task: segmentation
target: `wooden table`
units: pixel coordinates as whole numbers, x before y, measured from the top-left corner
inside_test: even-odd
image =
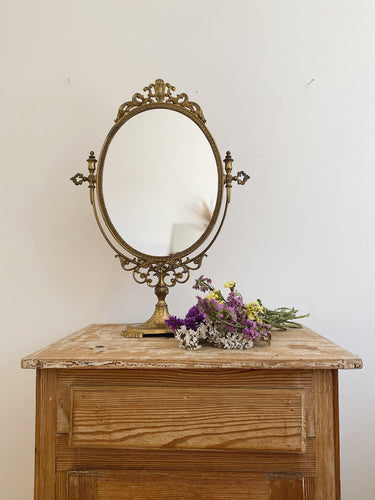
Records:
[[[166,499],[209,500],[339,500],[340,494],[338,401],[338,369],[362,368],[362,360],[306,328],[273,333],[272,344],[259,346],[247,351],[228,351],[208,346],[194,352],[178,349],[175,339],[159,338],[127,339],[120,336],[123,325],[91,325],[23,359],[21,367],[37,369],[35,491],[35,500],[162,500]]]

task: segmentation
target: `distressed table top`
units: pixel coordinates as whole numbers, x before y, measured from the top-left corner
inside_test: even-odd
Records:
[[[94,324],[86,327],[24,358],[21,364],[23,368],[130,368],[202,369],[225,368],[269,369],[350,369],[362,367],[362,361],[358,356],[354,355],[307,328],[289,330],[284,332],[274,331],[271,345],[263,343],[248,350],[227,350],[215,348],[208,345],[197,351],[188,351],[178,348],[175,338],[149,337],[138,339],[125,338],[120,335],[124,325],[118,324]]]

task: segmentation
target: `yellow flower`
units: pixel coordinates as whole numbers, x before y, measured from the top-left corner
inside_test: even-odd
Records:
[[[225,289],[226,288],[234,288],[235,286],[235,282],[232,280],[228,281],[224,284]]]
[[[246,310],[247,316],[251,321],[262,322],[262,320],[261,315],[264,314],[264,308],[257,302],[250,302],[250,303],[246,305]]]
[[[209,293],[206,297],[206,298],[211,299],[213,299],[219,302],[222,302],[222,297],[219,290],[215,289]]]

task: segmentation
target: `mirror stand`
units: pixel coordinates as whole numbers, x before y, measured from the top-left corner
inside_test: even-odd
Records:
[[[150,335],[169,336],[173,337],[173,331],[165,325],[165,320],[170,318],[169,317],[168,307],[165,301],[165,298],[169,291],[167,286],[160,283],[156,286],[154,290],[158,300],[153,314],[145,323],[130,324],[126,326],[122,332],[122,336],[129,338],[141,338]],[[161,278],[160,282],[163,282],[163,278]]]
[[[101,233],[114,252],[124,270],[131,271],[136,282],[154,288],[157,299],[153,315],[145,322],[126,326],[121,334],[125,337],[136,338],[152,335],[173,335],[172,331],[164,322],[170,317],[165,299],[171,286],[188,281],[191,272],[199,269],[207,252],[216,239],[222,227],[230,200],[232,183],[245,184],[249,177],[243,170],[232,176],[232,158],[229,150],[224,160],[225,173],[219,151],[205,124],[206,120],[200,106],[189,99],[186,93],[174,94],[176,88],[160,78],[143,89],[144,94],[136,93],[131,99],[120,106],[115,121],[104,142],[98,162],[92,150],[87,161],[89,174],[76,173],[71,179],[76,186],[87,182],[90,192],[90,201]],[[186,218],[187,208],[197,200],[217,199],[202,228],[200,220],[198,235],[196,231],[197,222],[195,217]],[[196,228],[187,239],[170,248],[162,245],[155,235],[170,235],[173,228],[179,226]],[[154,237],[140,238],[142,226],[152,230]],[[175,197],[176,185],[171,190],[171,179],[178,177],[179,194]],[[149,209],[140,211],[140,207],[145,201]],[[153,190],[143,189],[139,192],[139,186],[151,186]],[[161,195],[164,202],[170,200],[169,206],[159,203]],[[222,205],[224,189],[226,193],[226,201]],[[159,210],[162,204],[166,211]]]

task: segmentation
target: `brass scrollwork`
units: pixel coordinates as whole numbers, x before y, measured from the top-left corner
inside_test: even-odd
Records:
[[[69,179],[76,185],[80,185],[84,182],[88,182],[88,177],[83,175],[82,173],[78,173]]]
[[[173,258],[171,255],[171,260],[167,262],[156,262],[153,260],[143,259],[138,257],[130,258],[121,254],[117,254],[116,257],[119,258],[121,266],[124,270],[132,271],[133,277],[136,282],[141,284],[146,283],[149,287],[156,288],[162,280],[168,287],[172,287],[179,283],[184,283],[190,278],[190,271],[199,269],[206,254],[202,254],[192,259],[187,257],[185,259],[179,258]]]
[[[246,173],[243,171],[239,171],[235,177],[233,177],[233,181],[234,180],[240,185],[244,185],[250,178],[250,176]]]
[[[231,190],[233,181],[240,185],[244,185],[251,177],[243,171],[239,171],[236,176],[232,176],[232,168],[233,159],[231,155],[230,151],[226,151],[226,156],[224,160],[226,174],[225,176],[224,185],[226,186],[227,194],[227,200],[229,204],[231,197]]]
[[[90,201],[92,205],[94,202],[94,191],[96,184],[96,177],[95,172],[97,160],[96,159],[93,151],[90,151],[89,158],[87,159],[88,165],[89,175],[85,177],[82,173],[78,173],[69,179],[76,185],[80,185],[84,182],[88,182],[90,191]]]
[[[135,108],[137,108],[150,105],[154,103],[167,103],[176,105],[188,110],[200,119],[204,124],[206,120],[200,107],[197,103],[190,101],[186,93],[182,93],[173,97],[172,92],[176,91],[175,87],[161,79],[157,79],[156,81],[148,86],[144,87],[143,91],[147,93],[145,96],[140,93],[134,93],[131,101],[127,101],[120,106],[115,122],[117,123],[123,116],[127,114]]]

